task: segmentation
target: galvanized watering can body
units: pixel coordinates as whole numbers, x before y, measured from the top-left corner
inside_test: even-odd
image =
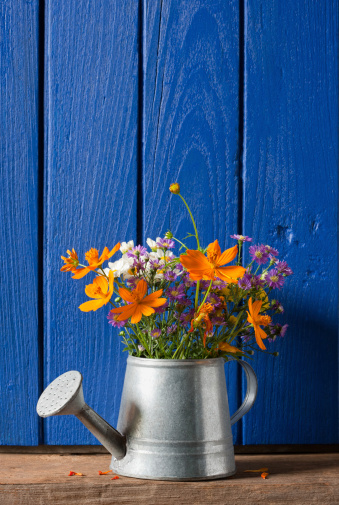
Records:
[[[117,429],[113,428],[97,414],[84,402],[81,383],[83,378],[79,372],[72,371],[64,374],[51,383],[41,396],[37,408],[38,414],[43,417],[54,415],[73,414],[77,416],[112,454],[111,469],[118,474],[137,478],[167,480],[197,480],[223,478],[232,475],[236,472],[231,426],[241,418],[252,406],[255,400],[257,391],[257,381],[253,369],[245,362],[239,361],[247,376],[247,393],[242,405],[234,415],[230,417],[227,394],[223,358],[200,360],[174,360],[138,358],[129,356],[128,358]]]
[[[117,430],[126,435],[127,449],[126,456],[119,460],[112,458],[111,469],[118,474],[142,478],[177,480],[209,479],[229,476],[236,473],[231,425],[243,415],[239,414],[231,424],[225,378],[224,363],[222,358],[202,360],[158,360],[129,357],[128,359]],[[253,405],[256,393],[256,380],[254,372],[250,368],[250,389],[246,401],[247,408]],[[245,368],[250,366],[245,362]]]

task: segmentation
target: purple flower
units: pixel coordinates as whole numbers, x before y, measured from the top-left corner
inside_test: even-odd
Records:
[[[216,278],[217,279],[213,280],[212,287],[212,289],[216,289],[221,290],[227,287],[227,283],[224,281],[220,279]]]
[[[265,281],[258,276],[254,275],[253,274],[251,281],[252,287],[257,289],[263,287],[265,283]]]
[[[252,240],[253,239],[247,236],[240,235],[234,234],[236,235],[231,235],[230,237],[236,240],[243,242],[251,242]]]
[[[126,322],[127,321],[118,321],[117,319],[119,316],[119,314],[114,314],[111,310],[107,316],[108,322],[108,323],[112,325],[114,327],[120,328],[124,326]]]
[[[250,246],[249,250],[249,254],[251,255],[252,260],[255,260],[259,265],[264,264],[268,261],[269,258],[268,253],[265,249],[264,245],[257,246],[259,245],[254,245],[256,246]]]
[[[164,278],[168,281],[172,282],[176,280],[178,276],[177,275],[174,271],[169,270],[164,273]]]
[[[276,268],[279,273],[284,275],[287,276],[291,275],[294,273],[288,265],[286,261],[278,261],[276,264]]]
[[[201,280],[200,282],[199,289],[202,290],[206,290],[208,289],[210,284],[210,280]]]
[[[227,324],[226,323],[223,317],[217,316],[212,316],[211,315],[210,320],[213,325],[219,326],[223,326]]]
[[[245,335],[241,335],[240,337],[244,343],[246,343],[251,339],[251,335],[249,334],[243,334]]]
[[[171,249],[175,247],[175,243],[173,240],[165,238],[163,239],[161,238],[156,241],[157,248],[158,247],[162,249]]]
[[[269,257],[271,264],[276,264],[278,261],[278,259],[274,256],[271,254],[269,254]]]
[[[284,337],[286,333],[288,326],[288,324],[282,325],[278,323],[274,325],[274,324],[271,323],[269,326],[270,326],[270,333],[273,340],[278,336],[280,337]]]
[[[186,288],[188,288],[194,285],[196,281],[194,281],[189,277],[189,273],[188,272],[184,272],[182,276],[182,280]]]
[[[192,300],[191,300],[188,298],[184,298],[180,300],[179,300],[178,304],[185,307],[188,307],[192,305]]]
[[[155,270],[157,270],[160,266],[160,260],[158,259],[151,259],[149,262],[149,264],[150,268],[151,268]]]
[[[266,245],[265,244],[264,249],[266,253],[266,254],[270,254],[274,256],[277,256],[279,254],[277,250],[268,245]]]
[[[246,290],[247,290],[251,289],[252,285],[251,283],[252,277],[250,274],[246,273],[245,273],[242,278],[241,277],[238,281],[238,285],[241,289]]]
[[[209,293],[209,294],[207,297],[206,301],[214,306],[214,308],[217,308],[222,306],[222,300],[214,293]]]
[[[191,309],[189,312],[183,313],[179,316],[179,321],[185,326],[186,326],[190,325],[192,318],[193,320],[194,314],[194,309]]]
[[[146,248],[140,245],[138,245],[127,251],[127,256],[132,258],[141,256],[145,256],[148,254]]]
[[[140,351],[144,351],[145,349],[142,345],[138,345],[139,352]]]
[[[275,268],[271,270],[266,274],[265,281],[267,282],[268,286],[272,288],[276,288],[280,289],[282,287],[284,283],[284,279],[283,275],[280,274],[276,268]]]
[[[140,257],[136,257],[133,262],[132,268],[135,268],[137,272],[144,269],[145,267],[145,261],[143,261]]]
[[[134,277],[130,277],[130,278],[126,280],[126,283],[129,288],[134,289],[135,289],[137,284],[139,280],[138,278]]]
[[[156,339],[160,337],[161,335],[161,330],[159,329],[155,329],[151,331],[151,335],[152,339]]]
[[[167,334],[169,334],[174,333],[177,329],[177,324],[175,323],[173,324],[169,327],[167,329]]]
[[[283,307],[278,300],[275,300],[272,306],[272,309],[277,312],[279,313],[283,313],[284,312],[284,308]]]
[[[172,301],[181,301],[184,297],[185,299],[185,288],[184,284],[180,284],[179,286],[174,286],[169,288],[166,292],[166,296]]]

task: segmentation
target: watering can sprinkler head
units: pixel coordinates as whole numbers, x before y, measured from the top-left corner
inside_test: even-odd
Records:
[[[37,406],[37,412],[39,416],[45,418],[50,416],[63,415],[75,415],[116,459],[122,459],[126,453],[126,441],[125,437],[112,427],[85,403],[83,394],[81,373],[77,371],[69,371],[59,376],[44,390],[39,399]]]

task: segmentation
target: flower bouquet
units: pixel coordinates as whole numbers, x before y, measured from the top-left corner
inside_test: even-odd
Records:
[[[194,232],[181,241],[169,231],[164,238],[147,239],[148,250],[144,245],[134,245],[133,241],[117,243],[111,251],[106,246],[100,257],[98,250],[92,248],[84,255],[88,265],[81,265],[75,250],[69,251],[61,270],[71,272],[74,279],[80,279],[92,272],[95,276],[92,283],[86,286],[85,293],[90,299],[79,306],[82,312],[95,311],[109,303],[112,307],[107,316],[109,324],[120,329],[121,336],[130,355],[137,357],[164,359],[203,359],[220,357],[236,359],[252,356],[255,350],[266,351],[264,340],[273,341],[278,337],[284,337],[287,326],[272,322],[272,315],[283,313],[284,309],[277,299],[269,299],[272,290],[283,286],[285,278],[293,273],[286,262],[278,259],[278,251],[267,245],[250,245],[249,250],[251,261],[246,267],[242,266],[242,255],[244,244],[253,242],[251,238],[241,235],[230,235],[238,243],[222,252],[217,239],[206,247],[200,244],[198,232],[191,210],[181,193],[179,183],[170,185],[171,193],[179,196],[185,205],[192,221]],[[191,248],[183,241],[196,240],[196,248]],[[105,265],[119,250],[121,257]],[[177,243],[179,251],[176,256],[173,251]]]

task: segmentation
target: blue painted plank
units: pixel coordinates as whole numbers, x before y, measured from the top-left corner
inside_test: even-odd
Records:
[[[108,0],[73,2],[66,0],[46,0],[46,103],[45,118],[46,124],[45,255],[45,385],[66,370],[77,369],[84,375],[85,400],[113,425],[117,420],[126,357],[117,332],[108,325],[106,318],[109,309],[105,308],[92,313],[79,312],[78,306],[87,299],[83,288],[93,279],[72,280],[70,276],[59,271],[62,263],[60,257],[69,248],[74,247],[82,260],[86,251],[92,247],[102,250],[104,246],[112,247],[119,241],[136,238],[137,148],[138,65],[138,2],[112,2]],[[97,443],[93,436],[75,419],[68,417],[56,417],[45,420],[45,444],[88,444]]]
[[[0,110],[1,146],[0,234],[2,245],[0,252],[1,272],[0,345],[0,445],[36,445],[39,441],[39,424],[35,406],[39,391],[38,324],[38,142],[38,44],[39,24],[38,1],[29,2],[3,1],[0,6],[1,41],[1,106]]]
[[[285,307],[284,321],[291,325],[284,340],[269,347],[280,352],[280,357],[260,356],[254,364],[259,380],[259,392],[257,404],[244,420],[244,443],[256,444],[283,443],[332,443],[337,441],[338,385],[337,296],[337,156],[337,27],[338,17],[337,2],[327,0],[323,2],[262,0],[245,0],[245,39],[244,232],[254,237],[256,242],[273,245],[290,264],[295,274],[286,284],[286,289],[276,294]]]
[[[229,247],[235,244],[228,235],[237,231],[238,207],[238,120],[239,26],[238,1],[210,1],[184,2],[165,0],[158,2],[144,0],[143,100],[143,160],[144,240],[148,237],[154,238],[165,233],[169,228],[179,238],[193,231],[187,212],[177,197],[171,197],[168,189],[171,182],[179,182],[185,197],[191,206],[200,232],[202,245],[206,245],[218,238],[222,247]],[[236,364],[229,364],[227,378],[231,412],[235,411],[239,401]],[[194,249],[195,244],[192,238],[187,242]],[[235,440],[239,441],[235,427]]]

